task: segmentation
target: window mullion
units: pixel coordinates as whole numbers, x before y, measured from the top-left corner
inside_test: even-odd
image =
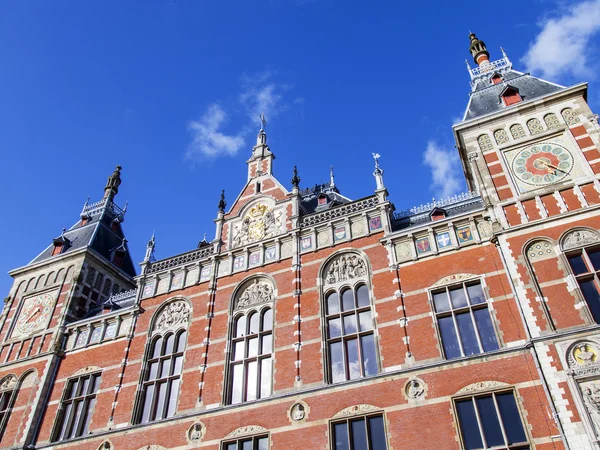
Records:
[[[475,413],[477,421],[479,432],[482,440],[483,448],[486,449],[488,448],[487,441],[486,441],[481,420],[476,402],[476,397],[472,397],[472,400]]]
[[[465,356],[464,347],[463,349],[462,340],[462,336],[456,320],[456,318],[454,310],[451,310],[451,315],[453,323],[457,337],[457,340],[461,354],[461,356]]]
[[[508,446],[509,444],[502,418],[497,402],[496,396],[493,392],[492,397],[495,408],[496,415],[498,419],[503,437],[505,445]]]
[[[480,353],[484,352],[483,344],[482,343],[480,335],[479,337],[479,332],[472,308],[469,308],[469,315],[470,315],[474,330],[475,335],[478,343]],[[488,313],[489,315],[489,311],[488,309]]]

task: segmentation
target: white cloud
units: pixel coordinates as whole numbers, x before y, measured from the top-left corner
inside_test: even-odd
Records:
[[[594,42],[591,38],[600,31],[600,0],[587,0],[563,10],[558,17],[548,18],[541,22],[541,30],[522,59],[528,70],[534,72],[539,71],[543,77],[552,78],[568,74],[578,77],[593,77],[594,71],[590,65],[590,58],[594,50]]]
[[[235,135],[228,135],[223,132],[222,128],[227,118],[226,112],[217,104],[212,104],[199,120],[190,121],[187,128],[192,135],[192,141],[189,146],[186,153],[186,159],[195,159],[205,157],[212,158],[227,155],[231,156],[236,154],[244,144],[244,139],[239,134]]]
[[[432,181],[430,188],[434,191],[436,198],[441,199],[460,192],[463,186],[460,168],[460,164],[457,153],[452,149],[448,150],[441,148],[435,141],[429,141],[424,156],[423,161],[431,170]]]
[[[252,76],[244,75],[242,79],[243,90],[239,97],[241,103],[253,124],[258,123],[258,117],[263,112],[268,121],[279,115],[283,111],[288,107],[282,103],[283,97],[283,92],[287,90],[289,86],[273,81],[274,72],[269,71],[256,74]]]

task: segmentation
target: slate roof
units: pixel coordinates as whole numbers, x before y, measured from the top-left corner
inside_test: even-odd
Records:
[[[82,226],[80,220],[68,230],[64,232],[64,237],[71,243],[62,254],[66,254],[84,248],[91,248],[110,262],[112,251],[123,243],[124,236],[120,221],[113,230],[112,224],[115,219],[114,215],[110,214],[110,208],[105,208],[98,214],[93,215],[89,218],[89,222]],[[128,251],[124,257],[120,268],[131,277],[136,276],[136,271]],[[48,247],[32,260],[29,264],[34,264],[48,259],[53,257],[52,252],[55,245],[51,242]]]
[[[329,183],[318,184],[311,188],[304,189],[300,192],[302,215],[305,215],[323,211],[345,203],[351,202],[351,200],[341,194],[336,186]],[[327,196],[327,202],[323,205],[318,205],[318,199],[322,196]]]
[[[565,87],[534,77],[527,73],[523,73],[510,69],[503,71],[499,71],[503,78],[503,81],[497,84],[493,84],[490,79],[496,72],[490,72],[489,75],[475,81],[463,119],[463,121],[494,113],[510,107],[505,106],[501,100],[500,95],[507,86],[511,86],[517,89],[524,102],[563,90]]]

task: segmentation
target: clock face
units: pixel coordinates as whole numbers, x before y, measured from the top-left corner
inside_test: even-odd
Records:
[[[33,332],[42,328],[46,325],[54,306],[54,295],[47,293],[28,298],[25,300],[22,308],[16,323],[14,335],[22,336],[31,334]]]
[[[521,150],[515,155],[512,164],[512,170],[517,180],[530,186],[537,187],[543,187],[561,181],[569,176],[574,166],[574,159],[572,154],[564,147],[555,143],[539,143]]]

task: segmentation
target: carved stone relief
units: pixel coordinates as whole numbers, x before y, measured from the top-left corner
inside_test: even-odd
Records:
[[[99,366],[88,366],[86,367],[81,369],[77,371],[72,375],[73,377],[82,375],[102,370]]]
[[[325,271],[325,284],[327,285],[367,276],[367,267],[363,258],[353,253],[348,254],[343,254],[333,259],[328,265]]]
[[[260,433],[268,431],[267,429],[261,426],[255,425],[251,425],[242,427],[241,427],[228,434],[225,438],[232,438],[247,435]]]
[[[405,388],[405,393],[408,398],[414,400],[424,398],[425,390],[425,384],[422,380],[418,379],[411,379],[406,383]]]
[[[274,212],[273,209],[263,204],[258,203],[249,210],[238,225],[235,225],[233,229],[232,248],[238,247],[270,237],[280,234],[283,226],[283,211]]]
[[[182,300],[178,300],[167,305],[160,314],[156,322],[154,329],[157,331],[162,331],[175,328],[181,325],[186,325],[188,324],[190,309],[187,303]]]
[[[480,382],[473,383],[464,387],[457,392],[457,394],[471,393],[485,390],[492,389],[500,388],[509,386],[509,384],[503,382],[495,381],[482,381]]]
[[[14,374],[9,374],[0,380],[0,390],[7,390],[12,389],[16,386],[17,382],[17,378]]]
[[[593,425],[596,436],[600,436],[600,379],[581,383],[579,384],[584,404]]]
[[[149,445],[141,447],[137,450],[167,450],[166,448],[160,445],[158,445],[152,444],[154,445]]]
[[[298,402],[293,405],[290,410],[290,418],[294,421],[300,421],[306,418],[306,408],[304,404]]]
[[[597,233],[584,229],[580,229],[571,232],[563,239],[562,246],[563,250],[568,250],[599,242],[600,238]]]
[[[272,302],[274,298],[274,290],[272,285],[267,279],[254,279],[252,283],[243,290],[239,296],[236,303],[236,309],[244,308],[258,304],[269,302]]]
[[[374,411],[378,411],[382,409],[372,405],[366,404],[359,404],[349,407],[345,408],[338,412],[333,416],[334,418],[351,416],[355,415],[362,414]]]
[[[205,428],[202,423],[194,423],[189,429],[187,433],[187,438],[188,436],[189,441],[198,442],[201,440],[204,435],[205,431]]]
[[[444,285],[462,281],[465,280],[478,277],[477,276],[477,275],[466,273],[462,273],[460,274],[456,274],[445,277],[439,280],[435,283],[434,283],[432,287],[442,286]]]
[[[527,250],[527,257],[531,262],[549,258],[556,256],[553,245],[546,241],[538,241],[529,246]]]
[[[408,242],[403,242],[395,245],[396,256],[398,262],[403,262],[408,261],[412,259],[412,243],[407,241]]]

